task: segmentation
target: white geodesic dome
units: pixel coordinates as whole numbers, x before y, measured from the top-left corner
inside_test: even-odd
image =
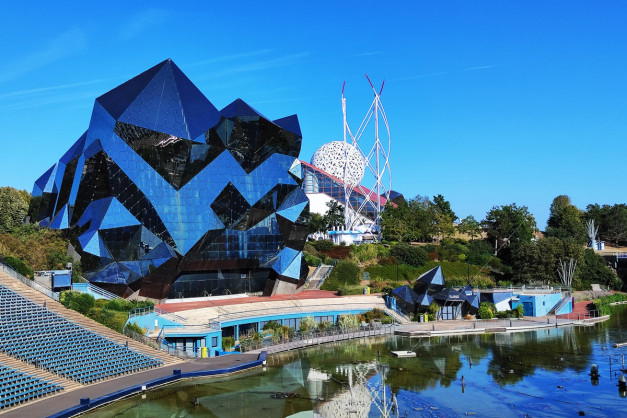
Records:
[[[311,164],[320,169],[338,178],[346,181],[346,183],[352,186],[356,186],[360,184],[363,178],[365,169],[365,162],[359,151],[353,146],[342,141],[332,141],[321,146],[313,155],[311,160]]]

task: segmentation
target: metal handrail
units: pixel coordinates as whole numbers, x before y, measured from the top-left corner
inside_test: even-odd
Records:
[[[149,346],[153,348],[161,350],[182,359],[186,359],[199,357],[200,353],[183,351],[171,347],[163,342],[163,340],[155,340],[142,335],[124,327],[122,331],[123,334],[133,339],[134,340]]]
[[[6,273],[13,278],[20,281],[30,287],[51,298],[56,301],[59,301],[59,293],[53,291],[45,286],[38,283],[33,280],[27,278],[22,275],[10,266],[0,261],[0,269]]]
[[[86,284],[89,291],[93,293],[97,294],[109,300],[113,300],[121,297],[117,295],[116,295],[90,283],[91,282],[86,282],[88,283],[76,283],[72,285],[72,290],[74,290],[74,285],[78,284],[82,285]]]
[[[292,336],[286,339],[281,337],[268,339],[268,336],[273,334],[266,334],[258,343],[252,344],[248,347],[248,342],[242,345],[242,339],[240,339],[240,352],[244,352],[258,349],[290,344],[306,340],[314,340],[326,337],[334,336],[343,339],[343,337],[352,338],[360,338],[375,335],[379,335],[389,330],[395,330],[395,324],[374,324],[372,323],[365,327],[360,326],[355,328],[343,329],[336,325],[323,331],[295,331]]]
[[[149,306],[147,307],[143,307],[135,308],[129,311],[128,316],[129,319],[134,317],[147,315],[154,312],[159,316],[172,318],[176,321],[187,322],[187,319],[179,315],[169,312],[157,307],[153,306]]]

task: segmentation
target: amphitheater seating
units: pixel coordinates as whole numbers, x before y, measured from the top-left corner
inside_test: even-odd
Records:
[[[52,312],[43,307],[0,285],[0,351],[61,376],[86,384],[104,379],[161,365],[161,360],[144,355],[103,337]]]
[[[37,398],[63,390],[61,386],[16,370],[0,363],[0,410]]]

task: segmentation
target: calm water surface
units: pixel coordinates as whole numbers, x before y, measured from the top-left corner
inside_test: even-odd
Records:
[[[125,399],[88,413],[90,417],[277,417],[378,417],[387,409],[400,417],[465,416],[469,415],[491,417],[559,416],[566,417],[578,416],[581,410],[587,417],[627,416],[627,399],[620,396],[617,386],[617,377],[622,367],[622,355],[627,353],[627,348],[612,348],[613,343],[627,341],[627,308],[619,308],[609,321],[589,327],[570,327],[521,333],[411,339],[404,337],[381,337],[322,346],[269,358],[269,367],[224,378],[188,380]],[[417,358],[398,359],[390,356],[389,350],[409,350],[417,352]],[[601,377],[594,383],[588,374],[592,363],[599,364]]]

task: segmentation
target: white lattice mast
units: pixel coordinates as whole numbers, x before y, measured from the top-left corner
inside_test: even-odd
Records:
[[[381,89],[377,92],[366,73],[367,79],[374,93],[374,98],[357,132],[353,134],[347,122],[346,113],[346,100],[344,96],[344,86],[342,90],[342,105],[344,120],[344,142],[348,144],[349,138],[351,143],[362,155],[366,165],[374,180],[374,185],[368,190],[362,185],[352,185],[344,181],[345,193],[345,217],[346,229],[351,229],[354,225],[357,215],[368,205],[373,205],[375,213],[375,228],[381,240],[380,222],[382,209],[381,198],[389,199],[392,179],[389,161],[391,142],[389,126],[385,111],[380,98],[385,81],[381,84]],[[354,189],[358,189],[362,194],[370,198],[363,201],[358,208],[350,208],[350,197]],[[374,141],[371,145],[362,139],[362,135],[374,117]],[[385,127],[384,137],[388,138],[382,142],[379,127],[381,120]],[[349,166],[346,159],[345,167]]]
[[[598,226],[595,226],[595,224],[594,219],[591,219],[586,222],[587,232],[587,234],[589,238],[589,245],[594,249],[596,249],[596,238],[598,231]]]
[[[344,157],[344,175],[343,179],[344,197],[344,212],[345,230],[347,231],[351,230],[353,222],[352,221],[350,199],[350,195],[352,190],[349,184],[348,180],[350,176],[348,172],[349,168],[349,159],[347,146],[347,129],[348,131],[346,108],[346,99],[344,96],[345,82],[343,83],[341,100],[343,116],[343,139],[344,145],[343,149]]]

